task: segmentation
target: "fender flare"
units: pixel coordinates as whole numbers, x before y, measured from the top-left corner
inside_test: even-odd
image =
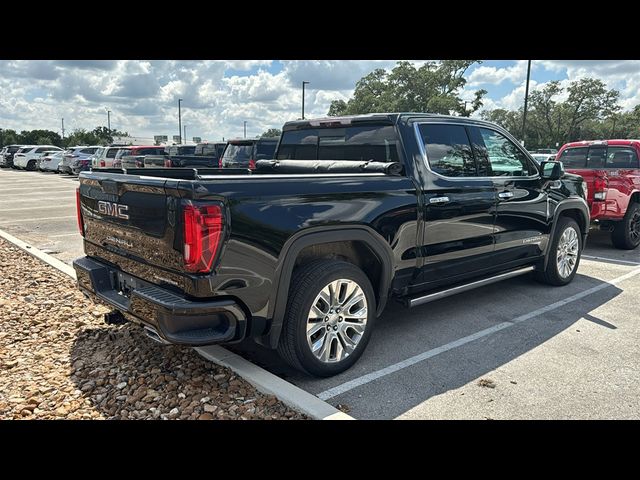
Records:
[[[586,243],[590,222],[590,212],[586,200],[574,197],[564,200],[558,204],[554,212],[553,222],[549,237],[549,246],[554,239],[558,223],[558,219],[563,211],[570,210],[575,210],[579,211],[584,221],[585,230],[582,234],[583,250]],[[544,269],[546,269],[550,254],[550,249],[547,250],[544,260]]]
[[[291,279],[295,262],[300,252],[306,247],[319,244],[343,241],[362,241],[372,250],[380,262],[382,270],[379,286],[373,286],[378,293],[379,299],[375,315],[380,315],[385,307],[394,273],[393,253],[387,242],[376,232],[370,227],[361,225],[333,226],[313,227],[297,233],[287,240],[282,249],[274,277],[277,282],[274,289],[269,316],[272,320],[270,329],[266,335],[263,343],[276,349],[282,328]]]

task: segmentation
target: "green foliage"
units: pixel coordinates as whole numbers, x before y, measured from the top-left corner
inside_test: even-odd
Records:
[[[36,145],[40,144],[62,146],[62,139],[60,135],[54,131],[37,129],[29,131],[24,130],[18,135],[15,143],[30,145]]]
[[[618,113],[621,108],[618,104],[619,92],[613,89],[609,90],[600,79],[583,78],[570,83],[566,90],[561,87],[558,81],[551,81],[543,87],[530,93],[525,136],[525,144],[528,149],[543,148],[553,148],[572,141],[594,139],[609,139],[614,133],[617,138],[629,138],[638,134],[638,120],[640,120],[640,110],[637,106],[634,112]],[[518,138],[522,138],[523,108],[513,111],[498,109],[483,112],[481,118],[500,124]],[[612,124],[616,121],[615,132]]]
[[[346,102],[342,100],[336,100],[331,103],[328,114],[332,116],[381,112],[425,112],[445,114],[455,113],[468,116],[482,106],[482,99],[487,92],[483,90],[478,90],[473,101],[465,103],[458,95],[466,83],[464,75],[468,68],[480,61],[470,60],[446,60],[440,62],[430,61],[418,68],[409,61],[399,61],[390,73],[383,69],[376,69],[359,80],[356,84],[353,97]]]
[[[18,143],[18,135],[16,131],[11,129],[0,129],[0,148],[1,148],[7,145],[14,144]]]
[[[75,129],[65,140],[66,146],[85,145],[107,145],[113,142],[113,137],[121,137],[128,136],[128,132],[121,132],[114,129],[109,130],[107,127],[96,127],[93,131],[88,131],[84,129]]]
[[[274,137],[279,138],[282,132],[281,129],[275,128],[269,128],[268,130],[262,133],[261,138],[269,138]]]

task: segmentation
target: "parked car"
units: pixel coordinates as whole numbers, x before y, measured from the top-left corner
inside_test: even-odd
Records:
[[[535,153],[531,153],[532,158],[539,164],[543,162],[550,161],[554,161],[556,156],[555,154]]]
[[[121,160],[118,166],[115,161],[113,166],[124,168],[144,168],[144,160],[147,155],[164,155],[165,146],[131,146],[128,150],[123,152],[120,159]]]
[[[92,159],[92,168],[113,168],[113,162],[119,150],[126,147],[120,146],[107,146],[96,152],[96,154]]]
[[[111,167],[114,168],[121,168],[122,163],[121,159],[123,155],[125,155],[130,148],[131,147],[120,147],[117,151],[112,163]]]
[[[62,161],[64,157],[64,151],[59,151],[52,153],[43,155],[41,158],[39,167],[41,171],[46,172],[51,172],[58,173],[58,166]]]
[[[62,153],[65,151],[61,150],[50,150],[42,153],[40,157],[36,159],[36,165],[35,170],[42,171],[43,171],[42,166],[42,162],[44,158],[57,153]]]
[[[531,153],[541,154],[545,154],[554,155],[558,153],[558,151],[557,149],[547,148],[543,148],[541,149],[537,149],[532,151]]]
[[[13,168],[13,160],[14,154],[25,145],[20,145],[14,144],[12,145],[8,145],[3,148],[0,154],[0,167],[5,168]]]
[[[640,140],[598,140],[568,143],[562,147],[557,157],[568,171],[582,176],[588,184],[588,201],[591,221],[602,229],[611,232],[611,241],[617,249],[636,249],[640,243]]]
[[[87,169],[91,166],[89,159],[102,147],[98,146],[76,146],[68,149],[65,153],[62,160],[59,165],[58,170],[61,173],[74,174],[74,166],[77,171],[79,166],[84,167]]]
[[[48,151],[62,151],[62,149],[53,145],[33,145],[31,146],[26,146],[22,148],[14,154],[13,162],[15,168],[29,170],[35,170],[37,165],[37,159],[44,153]]]
[[[166,146],[164,149],[164,153],[159,153],[155,155],[147,155],[144,159],[144,168],[161,168],[167,166],[171,166],[171,164],[166,162],[172,157],[184,155],[194,155],[196,147],[196,145],[186,145],[176,145]]]
[[[296,121],[285,123],[275,159],[257,160],[255,171],[232,175],[198,174],[197,169],[154,170],[142,176],[95,171],[81,173],[78,194],[78,218],[86,256],[73,261],[80,289],[121,311],[107,318],[139,321],[151,338],[161,342],[196,345],[236,342],[248,338],[275,349],[294,367],[313,375],[330,376],[353,366],[365,348],[377,319],[392,296],[412,307],[532,271],[541,282],[557,286],[569,284],[575,276],[588,230],[589,214],[582,177],[564,172],[560,162],[537,164],[507,131],[492,123],[469,118],[424,114],[370,114],[358,116]],[[461,300],[473,305],[473,294]],[[495,152],[501,153],[494,169]]]
[[[218,168],[220,165],[221,157],[227,144],[223,141],[218,143],[201,143],[196,146],[193,154],[167,156],[165,160],[165,167],[170,168]]]
[[[222,156],[220,163],[220,168],[245,168],[254,169],[256,161],[262,159],[270,159],[274,157],[274,153],[278,142],[278,138],[262,138],[258,139],[238,139],[230,140],[227,145]]]

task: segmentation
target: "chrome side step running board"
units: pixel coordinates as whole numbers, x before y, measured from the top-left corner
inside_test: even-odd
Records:
[[[473,289],[494,283],[531,272],[536,269],[534,266],[528,266],[510,272],[502,273],[497,275],[454,287],[425,295],[408,299],[405,303],[409,308],[431,302]]]

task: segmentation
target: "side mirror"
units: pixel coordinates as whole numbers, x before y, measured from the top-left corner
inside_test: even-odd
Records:
[[[565,172],[562,162],[558,161],[544,161],[540,163],[542,178],[548,180],[553,181],[561,179]]]

